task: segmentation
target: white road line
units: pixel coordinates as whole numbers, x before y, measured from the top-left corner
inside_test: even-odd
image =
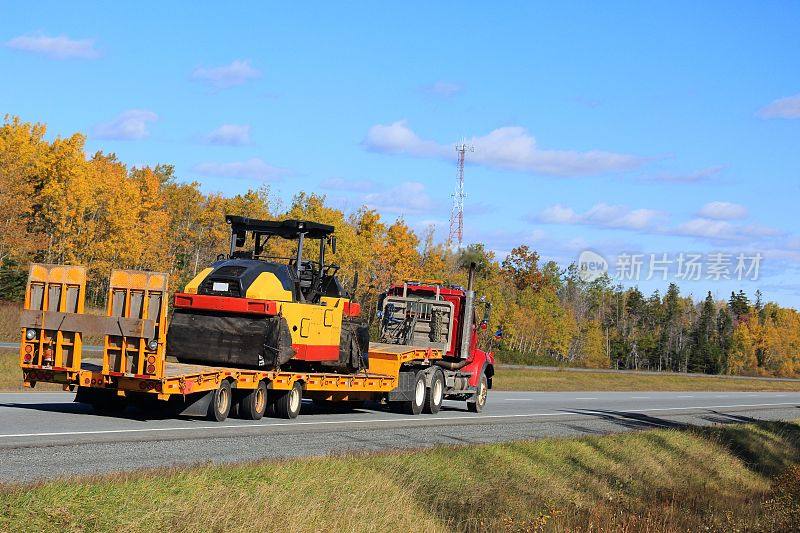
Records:
[[[596,400],[599,398],[593,397],[581,397],[579,398],[575,398],[575,400]]]
[[[651,397],[647,396],[632,396],[631,399],[648,399]]]
[[[676,397],[679,398],[692,398],[695,396],[691,395],[680,395]]]
[[[160,428],[139,428],[108,430],[34,433],[6,434],[0,434],[0,438],[40,437],[45,436],[66,436],[154,432],[177,431],[194,431],[206,429],[248,429],[283,426],[302,426],[382,423],[411,422],[422,422],[436,420],[448,421],[466,419],[470,420],[523,418],[565,416],[577,414],[589,415],[601,411],[590,410],[581,413],[559,412],[502,415],[475,415],[412,417],[366,420],[352,420],[293,422],[279,422],[264,424],[215,425],[201,426]],[[617,410],[613,412],[628,414],[633,414],[649,412],[720,409],[742,407],[758,407],[792,405],[797,405],[797,402],[782,402],[784,403],[742,404],[703,406],[654,408],[635,410]]]

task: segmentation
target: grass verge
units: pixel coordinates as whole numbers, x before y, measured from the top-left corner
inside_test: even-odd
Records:
[[[621,374],[585,371],[572,371],[568,369],[546,370],[507,368],[497,368],[493,383],[494,389],[513,391],[678,391],[800,391],[800,381],[774,381],[755,378],[732,379],[724,377],[699,376],[690,374],[682,375]]]
[[[424,451],[172,469],[80,479],[69,479],[24,486],[0,485],[0,531],[229,531],[242,529],[305,531],[324,530],[375,531],[398,530],[453,531],[501,530],[514,531],[731,531],[735,530],[786,531],[800,527],[800,425],[760,421],[752,424],[689,430],[658,430],[621,435],[472,446],[440,447]]]

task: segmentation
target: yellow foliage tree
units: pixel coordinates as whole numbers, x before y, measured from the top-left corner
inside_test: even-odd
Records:
[[[738,375],[754,373],[757,367],[756,344],[754,340],[750,325],[747,321],[743,321],[736,325],[733,333],[731,350],[728,357],[727,365],[728,373]]]

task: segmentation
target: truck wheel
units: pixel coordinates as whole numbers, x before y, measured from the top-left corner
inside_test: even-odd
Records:
[[[207,418],[213,421],[222,422],[227,418],[231,408],[231,400],[232,396],[231,385],[229,381],[222,381],[218,389],[213,391],[207,414]]]
[[[266,410],[267,402],[267,386],[262,380],[255,389],[248,391],[243,395],[238,403],[238,415],[245,420],[260,420],[263,416]]]
[[[435,414],[439,412],[444,398],[444,380],[441,372],[437,370],[433,375],[430,386],[427,391],[424,407],[424,412],[430,414]]]
[[[293,419],[299,415],[301,409],[302,397],[302,384],[299,382],[295,382],[292,389],[288,391],[282,391],[281,395],[276,400],[274,404],[275,408],[275,415],[280,418]]]
[[[467,402],[468,411],[477,413],[481,412],[486,403],[488,391],[488,381],[485,373],[482,373],[478,384],[478,388],[473,399]]]
[[[414,415],[419,415],[423,410],[425,404],[426,394],[425,376],[422,372],[416,373],[414,385],[412,388],[412,399],[409,401],[402,402],[403,411],[407,414]]]

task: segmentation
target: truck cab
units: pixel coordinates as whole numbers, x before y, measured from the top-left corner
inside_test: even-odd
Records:
[[[394,284],[379,298],[378,313],[380,320],[380,342],[418,346],[441,350],[443,357],[434,364],[444,370],[446,388],[444,396],[449,399],[465,399],[465,391],[469,390],[478,396],[485,395],[485,389],[491,388],[494,371],[494,353],[479,349],[479,336],[487,327],[491,305],[483,300],[477,301],[472,288],[474,281],[474,264],[470,269],[469,283],[467,288],[435,281],[409,280]],[[479,321],[476,303],[483,307],[483,315]]]

